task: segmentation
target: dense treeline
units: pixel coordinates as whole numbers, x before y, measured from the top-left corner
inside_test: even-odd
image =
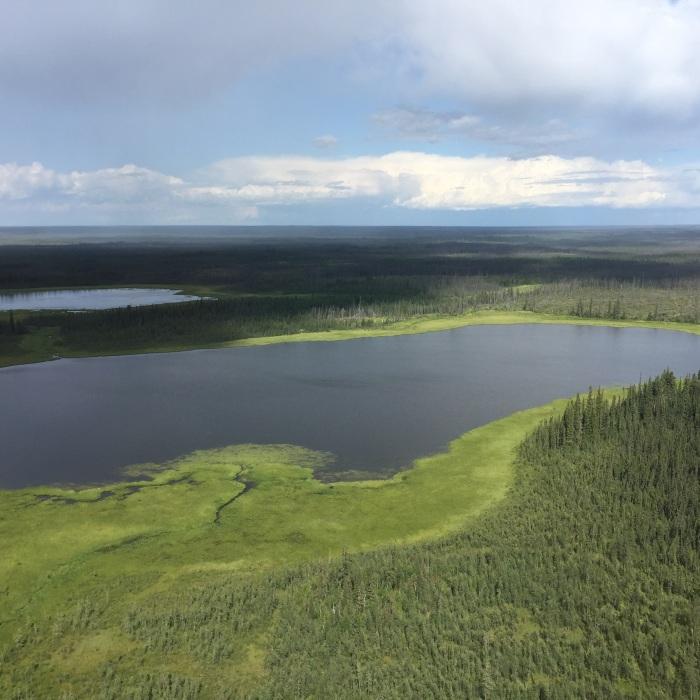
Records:
[[[248,238],[209,238],[206,230],[193,230],[189,238],[184,240],[145,235],[142,242],[102,243],[60,244],[0,246],[0,289],[134,284],[228,286],[240,292],[356,293],[366,280],[386,276],[391,278],[484,275],[507,278],[515,283],[556,281],[571,278],[652,282],[660,280],[695,278],[700,275],[700,227],[672,228],[606,229],[463,229],[457,228],[380,230],[368,236],[363,228],[343,237],[332,227],[316,238],[304,237],[306,231],[298,228],[293,237],[279,238],[257,237],[254,228]]]
[[[24,325],[22,321],[18,319],[13,311],[8,311],[0,320],[0,335],[21,335],[24,331]]]
[[[519,309],[518,294],[511,288],[501,286],[495,281],[477,277],[457,280],[431,280],[430,286],[411,280],[401,280],[401,294],[394,290],[390,279],[380,278],[367,285],[364,294],[310,295],[269,295],[226,297],[193,303],[109,310],[84,314],[62,314],[59,320],[64,341],[68,347],[86,349],[151,347],[163,342],[178,344],[227,341],[243,338],[383,325],[428,314],[458,314],[485,308]],[[48,326],[57,322],[55,314],[34,316],[34,324]]]
[[[532,290],[524,304],[524,309],[546,313],[568,314],[584,318],[615,319],[633,319],[655,321],[671,321],[691,323],[700,323],[700,278],[680,280],[658,280],[653,283],[632,280],[623,282],[616,280],[567,280],[542,286]]]
[[[522,447],[519,477],[511,500],[470,533],[437,545],[349,558],[336,566],[312,569],[296,587],[291,603],[283,605],[273,629],[268,681],[262,696],[282,697],[287,686],[300,696],[435,697],[698,697],[700,649],[693,618],[699,578],[700,492],[700,375],[678,383],[670,373],[628,392],[623,400],[608,402],[596,393],[572,403],[561,418],[542,427]]]
[[[149,348],[158,346],[214,343],[244,338],[385,325],[425,315],[453,315],[476,311],[529,311],[603,319],[630,319],[700,323],[700,281],[662,286],[622,283],[579,281],[521,288],[503,285],[502,281],[482,277],[401,280],[401,292],[392,289],[392,278],[380,278],[367,282],[364,293],[335,295],[272,295],[244,296],[184,304],[122,309],[80,314],[42,315],[31,319],[36,326],[59,324],[66,348],[87,351]]]
[[[101,629],[116,624],[128,642],[120,642],[120,654],[103,665],[98,676],[65,678],[59,672],[12,665],[14,698],[34,697],[40,682],[61,681],[68,697],[156,699],[329,697],[426,698],[697,698],[700,694],[700,649],[696,613],[700,560],[700,374],[679,381],[669,372],[610,400],[595,390],[571,402],[561,416],[542,425],[521,446],[511,495],[464,533],[433,543],[377,551],[265,574],[210,573],[193,577],[144,599],[115,621],[104,594],[42,627],[32,626],[3,657],[12,663],[67,629],[96,638],[117,633]]]
[[[25,359],[46,359],[53,355],[185,348],[253,337],[384,325],[429,314],[452,315],[475,311],[526,311],[602,319],[624,319],[700,323],[700,228],[632,229],[566,231],[525,229],[438,229],[399,233],[388,231],[326,232],[326,237],[312,238],[208,239],[195,231],[189,240],[157,238],[151,243],[139,242],[27,246],[0,246],[0,289],[97,285],[163,285],[217,296],[217,301],[105,312],[17,314],[14,330],[7,314],[0,313],[0,363]],[[20,343],[18,329],[32,335]]]

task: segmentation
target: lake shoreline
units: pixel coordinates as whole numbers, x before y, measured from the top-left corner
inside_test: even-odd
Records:
[[[263,336],[213,343],[160,346],[120,351],[91,352],[71,351],[59,354],[52,351],[56,348],[42,348],[41,332],[28,334],[29,346],[34,339],[39,348],[28,348],[26,354],[15,358],[0,358],[0,369],[51,361],[64,358],[114,357],[137,355],[178,353],[196,350],[220,349],[311,342],[332,342],[368,338],[418,334],[438,332],[471,326],[490,325],[569,325],[623,328],[646,328],[700,335],[700,324],[680,322],[619,319],[584,318],[568,315],[556,315],[525,311],[478,311],[456,316],[431,315],[367,328],[334,330],[270,336]],[[181,293],[192,293],[183,289]],[[35,351],[37,356],[31,357]]]

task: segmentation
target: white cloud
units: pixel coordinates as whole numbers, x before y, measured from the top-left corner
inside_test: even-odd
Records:
[[[338,144],[338,140],[336,136],[329,134],[325,134],[317,137],[313,139],[313,145],[317,148],[322,150],[334,148]]]
[[[19,165],[15,163],[0,164],[0,200],[21,200],[43,191],[49,191],[57,185],[57,175],[51,170],[44,168],[42,164],[35,162],[29,165]]]
[[[456,112],[440,112],[424,109],[396,108],[379,112],[373,115],[373,121],[380,126],[403,136],[424,138],[433,142],[445,134],[456,133],[468,133],[480,124],[480,118],[473,115]]]
[[[618,208],[660,207],[700,207],[700,169],[692,166],[664,170],[641,161],[604,161],[588,157],[566,159],[555,156],[515,159],[482,156],[467,158],[403,151],[384,155],[337,159],[327,159],[296,156],[234,158],[216,162],[187,180],[133,165],[93,171],[55,172],[37,163],[27,166],[12,164],[0,165],[0,211],[21,205],[36,211],[89,211],[116,223],[126,213],[163,221],[198,219],[205,210],[222,212],[238,221],[257,217],[261,208],[360,199],[385,207],[431,210],[463,210],[495,208],[588,206]]]
[[[61,191],[66,197],[93,203],[149,202],[154,198],[173,195],[184,185],[183,181],[179,178],[162,174],[156,171],[129,164],[116,168],[102,169],[88,172],[74,171],[61,176],[59,180]]]
[[[700,54],[696,38],[700,35],[700,1],[688,0],[674,4],[664,0],[536,0],[527,3],[520,0],[463,1],[459,0],[433,0],[428,2],[406,0],[399,32],[408,63],[415,69],[425,90],[461,96],[481,105],[516,104],[576,105],[591,108],[638,109],[653,115],[690,117],[700,105]]]
[[[175,191],[183,182],[180,178],[164,175],[156,171],[130,164],[115,168],[102,169],[91,171],[75,171],[60,173],[44,167],[41,163],[35,162],[30,165],[19,165],[15,163],[0,164],[0,199],[17,200],[33,198],[60,196],[72,200],[97,203],[101,201],[114,202],[129,201],[147,201],[152,197]]]
[[[90,0],[63,0],[59,3],[37,0],[7,1],[1,3],[0,42],[0,91],[64,100],[89,102],[141,98],[151,101],[185,102],[221,90],[252,71],[292,59],[326,55],[346,50],[354,42],[370,39],[382,31],[382,0],[375,2],[377,13],[372,23],[371,3],[361,0],[356,4],[318,0],[258,0],[252,2],[145,0],[121,0],[112,4]]]
[[[67,100],[123,99],[137,95],[147,100],[178,99],[188,102],[194,96],[222,90],[242,76],[269,65],[304,58],[344,58],[375,82],[378,78],[390,89],[398,88],[414,104],[422,97],[436,95],[465,100],[478,112],[499,105],[526,105],[549,109],[627,110],[673,118],[697,116],[700,105],[700,0],[530,0],[358,0],[346,3],[317,0],[259,0],[253,3],[201,0],[196,3],[174,3],[169,0],[123,0],[117,3],[71,0],[55,3],[42,1],[4,2],[0,30],[0,91],[6,96],[16,93]]]
[[[546,207],[575,206],[642,207],[653,205],[678,206],[698,206],[698,191],[690,187],[687,171],[661,170],[640,161],[607,162],[588,157],[567,159],[554,156],[519,159],[491,157],[456,157],[414,152],[394,152],[381,156],[367,156],[334,160],[303,157],[253,157],[229,159],[216,163],[198,174],[201,182],[216,183],[190,188],[187,197],[254,202],[260,206],[357,198],[374,199],[380,204],[407,208],[455,210],[533,206]]]
[[[411,108],[397,108],[379,112],[373,115],[373,121],[382,128],[406,138],[417,138],[434,142],[447,137],[463,137],[481,141],[487,141],[529,147],[551,147],[555,145],[574,141],[581,138],[582,134],[565,126],[559,119],[549,119],[536,125],[522,124],[512,125],[490,124],[477,115],[455,111],[450,112]]]

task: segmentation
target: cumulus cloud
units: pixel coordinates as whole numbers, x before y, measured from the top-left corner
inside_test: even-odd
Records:
[[[42,213],[69,217],[79,215],[97,223],[118,224],[125,220],[159,223],[172,223],[197,221],[203,213],[195,210],[187,203],[189,187],[181,178],[164,174],[154,170],[130,164],[119,167],[85,171],[58,172],[35,162],[29,165],[19,165],[15,163],[0,164],[0,214],[20,213],[35,219]],[[246,220],[257,217],[255,206],[229,206],[227,214],[234,220]]]
[[[0,208],[22,203],[36,210],[85,210],[111,214],[115,219],[122,213],[170,212],[167,220],[194,218],[206,207],[242,220],[256,217],[261,209],[283,205],[302,206],[309,203],[367,200],[383,207],[430,210],[467,210],[504,207],[555,207],[586,206],[620,208],[700,206],[700,169],[690,166],[664,170],[640,161],[602,161],[591,157],[569,158],[550,156],[519,159],[480,156],[468,158],[404,151],[382,155],[337,159],[325,159],[296,156],[235,158],[219,161],[185,179],[132,165],[92,171],[55,172],[37,163],[25,166],[13,164],[0,165]]]
[[[44,192],[50,192],[58,183],[58,175],[50,169],[45,168],[42,164],[36,162],[29,165],[19,165],[15,163],[0,164],[0,200],[19,200],[38,195]]]
[[[29,165],[19,165],[15,163],[0,164],[0,199],[19,200],[33,198],[60,196],[78,201],[101,202],[99,201],[120,202],[148,201],[152,196],[174,191],[184,183],[180,178],[164,175],[155,171],[130,164],[115,168],[101,169],[87,172],[79,171],[60,173],[45,167],[40,163],[35,162]]]

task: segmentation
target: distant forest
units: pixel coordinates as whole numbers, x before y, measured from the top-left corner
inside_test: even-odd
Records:
[[[76,314],[68,313],[0,314],[0,360],[10,361],[13,356],[113,352],[180,348],[262,336],[385,325],[425,315],[452,315],[475,311],[527,311],[584,318],[641,320],[700,323],[700,227],[557,230],[515,229],[444,229],[408,231],[405,238],[393,234],[358,236],[328,237],[207,239],[166,241],[160,236],[151,243],[84,243],[77,245],[0,245],[0,289],[55,287],[152,285],[179,287],[214,298],[202,302]]]

